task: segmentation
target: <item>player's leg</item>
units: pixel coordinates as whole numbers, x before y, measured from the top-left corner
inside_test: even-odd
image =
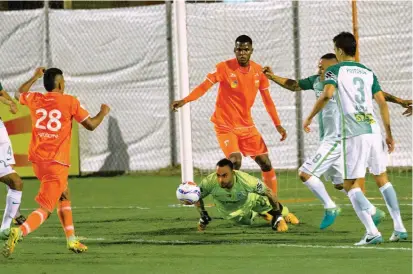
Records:
[[[235,132],[227,131],[223,130],[216,127],[215,129],[216,133],[216,136],[221,149],[227,159],[231,160],[234,165],[234,170],[239,170],[241,166],[242,162],[242,157],[238,143],[238,137],[233,133]]]
[[[343,173],[344,181],[344,188],[348,194],[349,198],[358,217],[365,227],[367,232],[363,237],[361,241],[355,244],[356,245],[377,244],[383,242],[382,236],[375,225],[369,211],[370,207],[368,200],[363,193],[359,185],[359,178],[364,178],[368,164],[368,159],[371,149],[371,143],[369,143],[369,136],[367,133],[366,135],[362,135],[343,140],[342,145],[342,155],[344,174]]]
[[[26,221],[19,228],[11,228],[8,238],[3,248],[3,256],[8,257],[14,252],[14,248],[18,241],[33,232],[45,222],[53,211],[64,189],[67,189],[67,181],[62,181],[61,177],[65,175],[67,179],[69,167],[54,163],[46,163],[40,164],[33,163],[33,169],[36,176],[40,181],[40,189],[38,194],[35,199],[39,206],[39,208],[34,211],[28,216]]]
[[[391,237],[390,236],[390,241],[406,240],[408,236],[406,229],[403,224],[400,212],[399,202],[397,197],[396,192],[393,186],[389,180],[386,172],[387,162],[387,156],[386,146],[382,140],[380,135],[375,138],[373,137],[371,141],[373,144],[372,151],[369,164],[369,170],[374,176],[377,185],[386,203],[386,205],[393,220],[394,226],[394,231]]]
[[[8,186],[8,190],[6,198],[6,204],[4,212],[0,230],[4,230],[10,227],[13,219],[17,216],[21,201],[23,185],[21,178],[16,174],[10,165],[0,171],[0,181],[4,183]]]
[[[75,253],[79,253],[87,251],[87,246],[83,244],[76,238],[75,233],[73,222],[73,217],[70,198],[70,193],[68,187],[62,194],[58,202],[57,207],[57,213],[66,237],[67,243],[67,248]]]

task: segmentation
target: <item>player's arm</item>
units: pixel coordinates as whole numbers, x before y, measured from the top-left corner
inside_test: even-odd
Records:
[[[90,131],[92,131],[94,130],[101,124],[105,117],[110,111],[110,107],[104,104],[102,104],[99,112],[96,116],[92,117],[88,117],[83,121],[81,123],[83,127]]]
[[[324,87],[324,91],[320,97],[319,97],[314,106],[311,112],[305,121],[303,125],[305,132],[310,132],[310,128],[309,127],[312,122],[312,120],[325,106],[333,96],[336,88],[336,86],[332,84],[326,84]]]
[[[218,72],[214,72],[207,75],[206,79],[199,85],[186,97],[180,100],[175,101],[171,104],[171,108],[173,111],[177,111],[177,109],[185,105],[185,104],[196,100],[205,94],[214,84],[218,82]]]
[[[9,106],[10,107],[10,111],[12,114],[16,114],[18,110],[16,105],[13,100],[10,96],[3,88],[1,84],[0,85],[0,102],[2,102],[4,104]]]
[[[208,212],[206,211],[203,199],[209,195],[209,191],[207,185],[207,178],[205,178],[200,184],[199,186],[201,191],[201,196],[199,200],[195,205],[196,208],[200,215],[200,218],[197,227],[199,232],[200,231],[204,231],[209,223],[212,219],[208,214]]]
[[[292,79],[280,77],[280,76],[275,75],[270,67],[267,66],[263,68],[263,72],[268,79],[274,82],[282,87],[291,91],[301,91],[302,89],[300,86],[298,81]]]
[[[20,86],[18,90],[15,94],[15,98],[19,101],[22,94],[29,92],[29,91],[31,87],[37,80],[43,76],[45,69],[45,67],[40,67],[36,69],[34,74],[30,79]]]
[[[269,89],[269,84],[268,79],[263,75],[265,74],[261,74],[260,85],[259,89],[263,102],[265,106],[266,110],[270,116],[277,130],[281,136],[281,137],[280,141],[284,141],[287,137],[287,133],[285,129],[281,126],[281,121],[280,121],[276,107],[271,97]]]
[[[374,98],[379,106],[380,112],[386,134],[386,142],[388,147],[389,153],[393,152],[394,148],[394,141],[392,135],[390,123],[390,117],[387,103],[384,96],[382,91],[379,91],[374,93]]]
[[[412,100],[404,100],[391,94],[382,91],[383,95],[384,95],[385,101],[397,104],[407,109],[403,114],[403,115],[410,116],[412,115]]]

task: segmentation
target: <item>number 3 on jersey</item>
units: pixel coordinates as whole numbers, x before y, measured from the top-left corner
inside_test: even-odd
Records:
[[[61,123],[59,119],[60,119],[62,115],[60,111],[56,109],[52,110],[48,113],[45,109],[41,108],[36,110],[36,114],[41,114],[41,117],[37,119],[35,127],[39,129],[46,129],[55,132],[61,129]],[[41,123],[48,118],[46,125],[42,124]]]

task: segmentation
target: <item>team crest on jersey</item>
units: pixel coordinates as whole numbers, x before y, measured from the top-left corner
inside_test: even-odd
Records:
[[[233,80],[233,82],[232,80],[230,84],[231,88],[236,88],[238,85],[238,81],[237,80]]]
[[[337,81],[337,77],[336,76],[333,72],[329,71],[325,74],[325,80],[332,80],[336,82]]]

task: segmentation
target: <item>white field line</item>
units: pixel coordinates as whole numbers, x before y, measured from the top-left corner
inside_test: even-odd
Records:
[[[177,245],[190,245],[215,244],[214,242],[208,241],[193,241],[171,240],[158,240],[136,239],[119,240],[113,239],[106,239],[101,237],[97,238],[85,238],[79,237],[79,239],[87,241],[102,242],[108,242],[106,243],[115,242],[124,242],[142,244],[154,244]],[[283,247],[299,248],[322,249],[362,249],[377,250],[381,250],[390,251],[388,250],[397,251],[412,251],[412,248],[402,247],[388,247],[366,246],[358,246],[342,245],[338,246],[320,245],[311,245],[289,244],[279,244],[275,243],[270,246]],[[30,239],[45,240],[60,240],[64,241],[64,238],[60,237],[30,237]],[[228,242],[228,244],[250,244],[249,242]],[[265,243],[264,246],[269,244]],[[259,243],[253,243],[256,244],[261,244]]]

